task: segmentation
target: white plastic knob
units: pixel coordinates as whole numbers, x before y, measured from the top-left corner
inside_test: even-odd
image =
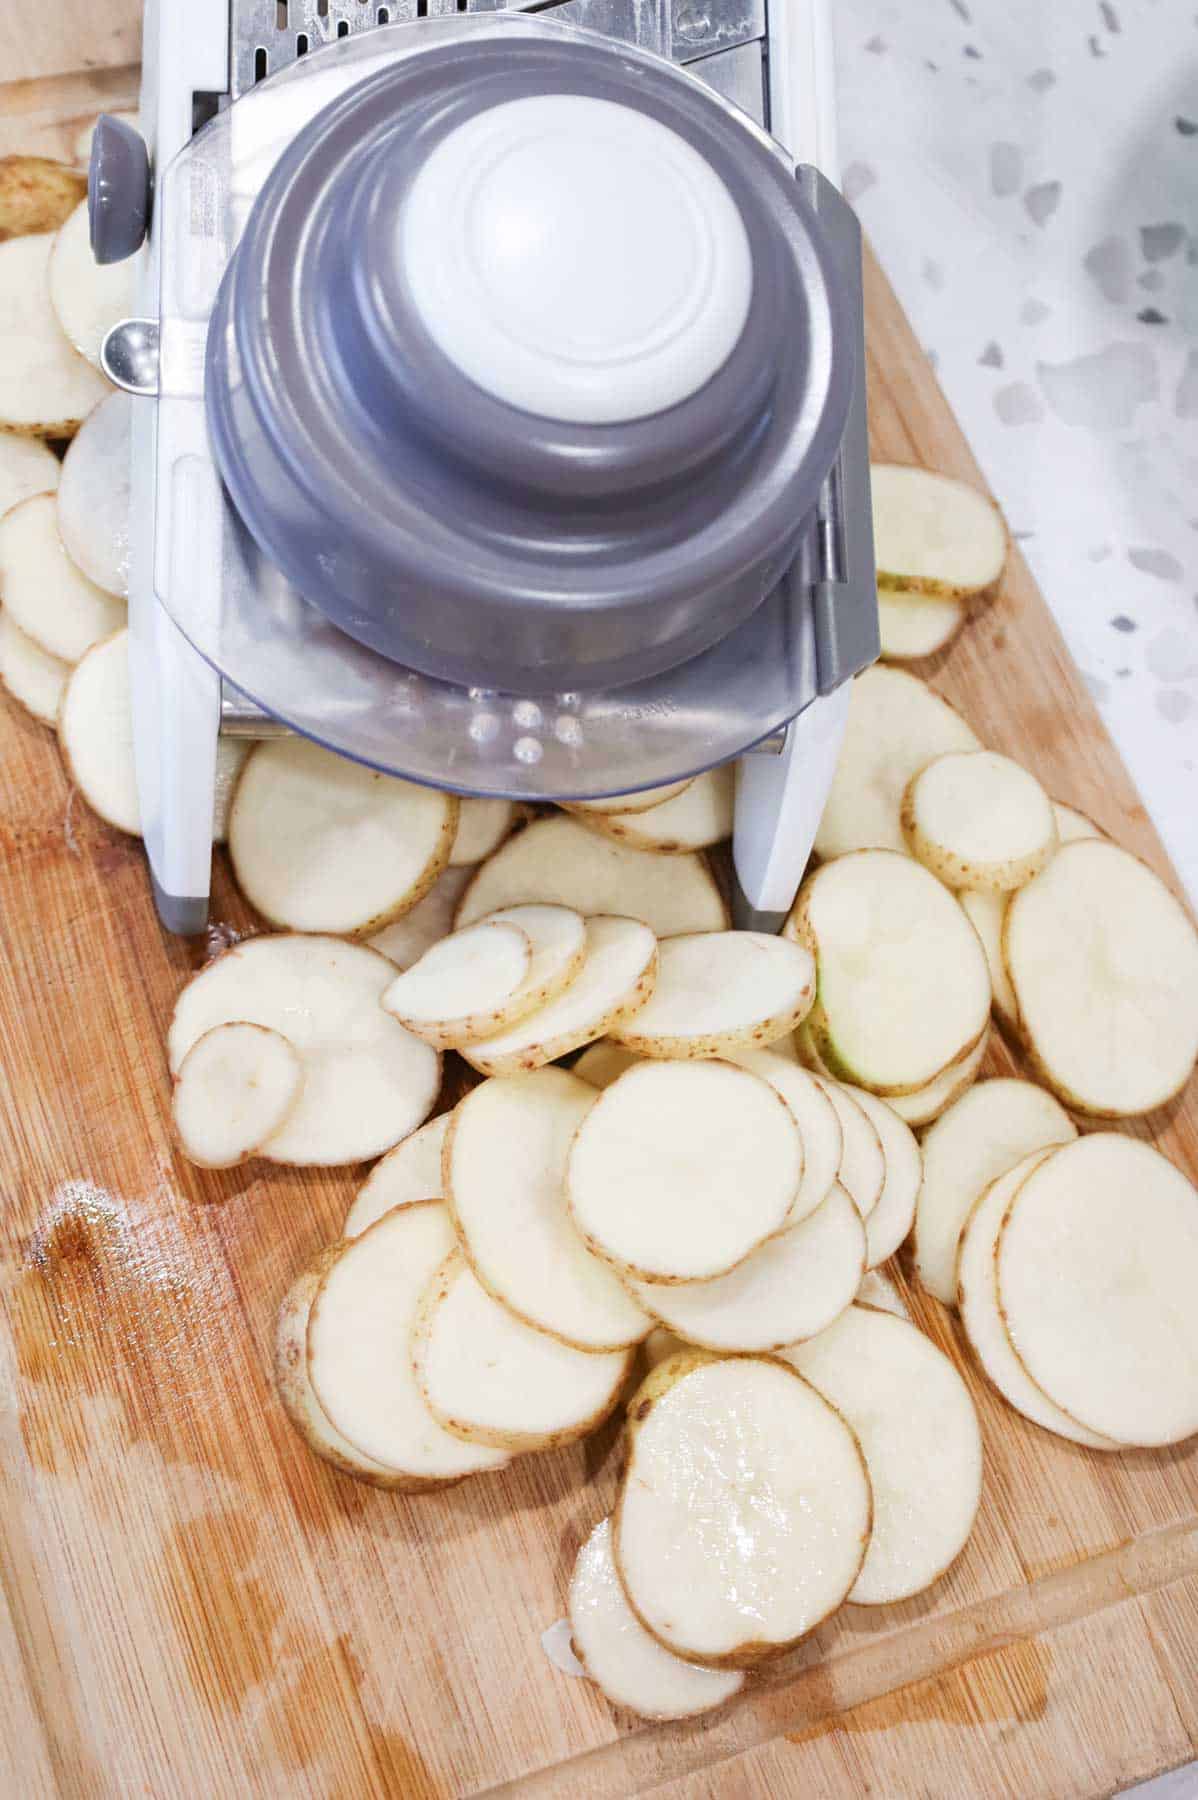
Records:
[[[747,232],[729,190],[706,159],[672,129],[630,106],[579,95],[545,95],[506,102],[477,115],[438,143],[412,184],[399,223],[397,248],[416,310],[441,351],[480,388],[518,409],[564,422],[598,424],[639,419],[664,410],[695,394],[725,362],[744,328],[752,291],[752,262]]]

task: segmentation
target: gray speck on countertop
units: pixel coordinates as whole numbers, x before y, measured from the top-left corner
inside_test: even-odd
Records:
[[[1185,682],[1198,675],[1198,661],[1191,638],[1171,625],[1158,633],[1150,641],[1145,652],[1145,663],[1150,673],[1164,683]]]
[[[1083,266],[1108,301],[1118,305],[1129,298],[1132,266],[1132,257],[1127,241],[1122,236],[1112,235],[1095,244],[1083,257]]]
[[[1023,152],[1017,144],[1001,140],[990,145],[989,159],[991,192],[997,197],[1006,197],[1019,191],[1023,176]]]
[[[1004,367],[1004,357],[1000,346],[996,341],[990,340],[981,353],[978,359],[980,365],[1000,370]]]
[[[1088,38],[1088,45],[1091,55],[1096,58],[1101,58],[1105,57],[1105,51],[1099,39],[1096,35],[1092,34]]]
[[[1041,68],[1032,72],[1027,79],[1027,85],[1036,93],[1045,93],[1056,84],[1056,75],[1051,69]]]
[[[940,291],[944,285],[944,270],[942,264],[931,258],[925,258],[922,263],[921,272],[924,280],[928,287],[935,291]]]
[[[1198,122],[1181,115],[1177,115],[1174,121],[1175,130],[1181,135],[1187,137],[1198,135]]]
[[[1149,306],[1138,312],[1136,316],[1138,321],[1144,324],[1155,326],[1169,323],[1167,317],[1156,308]]]
[[[1185,241],[1185,230],[1181,223],[1171,221],[1141,227],[1140,232],[1141,249],[1145,260],[1151,263],[1166,260],[1176,254]]]
[[[1193,711],[1194,702],[1191,696],[1183,689],[1175,687],[1166,687],[1158,690],[1155,696],[1155,702],[1158,713],[1168,722],[1178,724],[1187,719]]]
[[[1059,179],[1033,185],[1024,193],[1024,207],[1036,225],[1043,226],[1056,210],[1060,202],[1062,185]]]
[[[1166,286],[1166,279],[1163,271],[1155,267],[1146,270],[1137,277],[1137,285],[1142,289],[1149,292],[1159,292]]]
[[[1117,12],[1110,0],[1099,0],[1099,11],[1106,29],[1113,34],[1120,34],[1121,26]]]
[[[888,46],[884,38],[876,34],[865,42],[864,48],[868,53],[881,55],[886,53]]]
[[[1019,320],[1022,325],[1034,326],[1051,317],[1051,308],[1041,300],[1032,297],[1025,300],[1020,307]]]
[[[997,390],[994,396],[994,408],[1001,422],[1008,426],[1017,426],[1039,422],[1044,417],[1044,411],[1038,396],[1033,388],[1025,382],[1013,382]]]
[[[1168,551],[1152,547],[1133,547],[1127,551],[1128,561],[1140,571],[1168,581],[1180,581],[1184,572],[1180,561]]]
[[[1036,371],[1050,408],[1066,423],[1098,430],[1126,428],[1132,426],[1138,406],[1159,398],[1160,387],[1156,356],[1148,345],[1116,341],[1098,351],[1056,364],[1038,361]]]
[[[1127,616],[1121,614],[1113,617],[1110,621],[1112,628],[1119,632],[1127,634],[1134,633],[1137,629],[1136,622]]]

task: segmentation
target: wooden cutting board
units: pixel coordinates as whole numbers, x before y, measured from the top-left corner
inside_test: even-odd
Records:
[[[1195,1755],[1198,1741],[1198,1441],[1169,1452],[1097,1457],[1026,1426],[975,1378],[950,1315],[914,1291],[916,1317],[963,1368],[979,1407],[987,1450],[984,1509],[968,1551],[928,1596],[877,1612],[850,1608],[713,1721],[654,1729],[614,1716],[588,1685],[557,1672],[540,1636],[560,1616],[575,1549],[611,1502],[618,1452],[616,1432],[441,1494],[404,1500],[360,1487],[325,1470],[294,1437],[272,1394],[269,1373],[274,1310],[295,1269],[339,1230],[356,1172],[196,1171],[176,1156],[168,1127],[163,1032],[178,986],[207,954],[254,923],[219,861],[211,943],[187,948],[158,932],[139,845],[100,825],[72,795],[51,735],[5,701],[0,706],[0,1167],[3,1183],[0,1421],[0,1794],[88,1797],[398,1796],[419,1800],[501,1791],[521,1796],[791,1796],[838,1793],[1049,1800],[1095,1795]],[[927,672],[991,744],[1027,760],[1057,796],[1077,804],[1171,880],[1159,843],[1019,555],[998,598]],[[19,81],[0,89],[0,147],[62,152],[90,112],[134,99],[135,0],[40,9],[5,0]],[[892,294],[873,265],[867,273],[874,450],[976,479],[979,474]],[[1192,1175],[1198,1172],[1198,1091],[1141,1128]],[[999,1042],[991,1070],[1014,1066]]]

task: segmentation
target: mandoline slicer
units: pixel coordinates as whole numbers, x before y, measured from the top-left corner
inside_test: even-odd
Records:
[[[837,190],[827,0],[573,0],[504,10],[483,0],[147,0],[140,132],[109,118],[98,128],[91,172],[93,244],[101,261],[138,257],[138,314],[108,334],[104,366],[134,396],[130,625],[135,762],[156,903],[167,927],[188,934],[206,925],[217,737],[295,730],[372,767],[464,792],[536,801],[623,793],[739,757],[734,844],[739,922],[776,927],[807,859],[843,732],[850,678],[878,653],[864,397],[859,229]]]

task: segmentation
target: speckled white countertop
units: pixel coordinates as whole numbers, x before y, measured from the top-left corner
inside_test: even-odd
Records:
[[[1198,901],[1198,6],[1183,0],[834,0],[843,182],[1052,609],[1191,896]]]

